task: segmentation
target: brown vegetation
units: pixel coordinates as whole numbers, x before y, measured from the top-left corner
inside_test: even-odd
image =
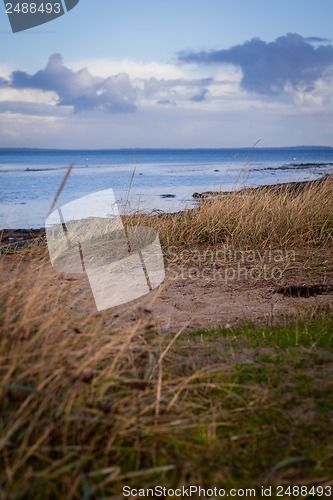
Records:
[[[330,428],[333,416],[333,345],[332,312],[329,307],[317,306],[293,319],[289,316],[276,326],[268,321],[260,326],[251,323],[241,328],[230,326],[210,332],[202,330],[193,334],[180,329],[174,334],[162,334],[146,321],[149,311],[139,308],[132,324],[110,321],[111,311],[93,312],[88,282],[76,282],[72,276],[56,276],[49,264],[45,245],[26,247],[17,251],[8,242],[2,246],[0,304],[0,497],[41,499],[120,498],[123,484],[144,487],[160,484],[171,488],[192,484],[208,487],[258,487],[262,484],[332,484],[332,446]],[[203,202],[195,209],[172,215],[146,216],[133,214],[125,223],[150,225],[158,230],[168,266],[172,260],[169,249],[225,245],[229,248],[258,249],[270,248],[323,250],[326,285],[332,285],[330,264],[333,229],[333,182],[327,178],[320,187],[312,185],[295,196],[263,189],[260,194],[246,193]]]

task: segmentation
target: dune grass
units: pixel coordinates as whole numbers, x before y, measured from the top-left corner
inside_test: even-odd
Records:
[[[146,225],[151,225],[157,229],[164,246],[177,245],[204,244],[223,244],[240,247],[261,247],[274,246],[282,248],[288,248],[302,244],[319,245],[330,245],[333,241],[333,203],[333,177],[327,177],[320,182],[308,184],[305,189],[298,193],[286,190],[282,191],[275,190],[267,186],[256,192],[252,190],[244,190],[208,200],[200,201],[198,206],[194,209],[190,209],[171,216],[167,214],[151,217],[137,216],[136,221],[144,219]],[[133,215],[129,222],[133,222]]]
[[[78,287],[73,294],[68,293],[69,278],[61,276],[56,284],[45,246],[0,256],[1,275],[0,304],[0,497],[30,499],[83,499],[121,498],[123,484],[141,488],[159,485],[174,488],[184,485],[198,484],[205,487],[246,488],[277,484],[332,484],[333,454],[331,427],[333,416],[333,320],[330,308],[321,308],[279,325],[248,325],[220,330],[160,335],[148,326],[143,332],[140,317],[130,328],[110,327],[109,311],[87,313],[86,302],[91,299],[88,287]],[[247,193],[202,203],[195,209],[171,216],[134,216],[126,223],[150,225],[158,229],[166,258],[169,246],[208,245],[223,244],[239,248],[326,246],[328,250],[332,242],[332,180],[325,180],[320,188],[312,186],[296,196],[264,190],[258,195]]]

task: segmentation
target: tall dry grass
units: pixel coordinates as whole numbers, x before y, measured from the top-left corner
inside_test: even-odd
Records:
[[[249,400],[239,396],[237,384],[209,351],[203,360],[199,344],[199,356],[192,357],[193,345],[186,340],[180,355],[175,346],[175,337],[159,335],[145,324],[145,310],[131,328],[114,327],[111,311],[95,313],[88,283],[84,277],[73,285],[71,276],[55,275],[49,263],[46,248],[41,247],[1,256],[0,263],[1,286],[0,295],[0,497],[5,498],[61,499],[82,498],[108,498],[119,493],[121,484],[128,482],[135,486],[148,485],[153,481],[171,486],[205,481],[205,462],[216,468],[215,481],[224,482],[233,458],[228,458],[224,470],[218,471],[219,459],[209,460],[202,450],[213,449],[218,433],[222,428],[227,451],[239,442],[246,443],[251,435],[251,429],[234,428],[234,419],[248,412],[252,414],[270,406],[267,391],[248,388]],[[158,230],[166,255],[169,245],[210,244],[223,243],[236,246],[274,246],[331,245],[333,221],[332,213],[333,185],[331,180],[326,180],[319,186],[311,186],[296,196],[264,190],[254,196],[252,192],[228,196],[200,204],[196,209],[177,214],[150,217],[133,215],[126,223],[150,225]],[[243,443],[234,453],[243,453]]]
[[[244,190],[208,200],[201,201],[195,209],[187,210],[173,215],[165,214],[145,218],[145,224],[154,226],[159,233],[164,246],[175,245],[204,244],[218,244],[223,243],[231,246],[244,247],[258,247],[275,246],[284,248],[299,246],[304,244],[321,245],[332,245],[333,225],[333,177],[327,177],[320,182],[310,183],[299,193],[286,190],[275,190],[269,187],[265,187],[257,191],[253,190]],[[137,220],[144,217],[140,215]]]
[[[211,424],[216,415],[205,393],[209,387],[223,387],[223,382],[210,382],[217,366],[211,365],[201,369],[180,362],[172,349],[175,338],[168,336],[162,337],[148,327],[142,331],[143,318],[135,322],[130,329],[113,328],[110,311],[95,313],[89,291],[84,281],[76,290],[68,290],[70,281],[63,277],[56,281],[43,251],[33,253],[29,252],[8,271],[10,260],[8,256],[1,265],[6,267],[7,281],[1,283],[0,305],[0,486],[1,498],[61,499],[82,498],[102,498],[119,491],[119,484],[128,483],[139,485],[153,477],[176,484],[184,479],[190,467],[186,460],[182,461],[178,453],[197,454],[197,447],[188,437]],[[191,394],[194,400],[184,401],[184,394]],[[192,473],[192,480],[200,479],[197,471]]]

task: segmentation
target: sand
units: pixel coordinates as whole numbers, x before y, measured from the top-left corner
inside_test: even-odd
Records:
[[[135,322],[140,330],[154,330],[158,333],[212,329],[222,327],[231,328],[237,325],[250,322],[256,324],[274,322],[325,306],[333,307],[333,262],[331,252],[327,249],[300,249],[289,255],[289,261],[276,262],[276,254],[268,254],[255,262],[239,262],[229,261],[211,262],[211,254],[199,262],[196,254],[182,259],[175,257],[172,261],[166,262],[166,278],[162,285],[148,294],[133,301],[101,312],[97,312],[86,274],[62,274],[53,270],[45,249],[38,251],[43,254],[42,258],[34,256],[33,251],[26,254],[22,251],[1,256],[2,270],[0,277],[1,286],[17,278],[23,294],[32,295],[34,288],[44,287],[43,297],[51,304],[55,300],[63,302],[64,320],[76,311],[87,316],[101,317],[109,329],[129,329]],[[291,291],[313,287],[313,296],[292,297],[278,293],[282,287],[293,287]]]

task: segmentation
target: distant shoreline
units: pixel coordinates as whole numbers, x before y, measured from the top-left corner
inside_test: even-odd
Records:
[[[295,150],[299,151],[316,150],[320,151],[323,150],[332,150],[333,146],[310,146],[303,145],[299,146],[279,146],[275,147],[273,146],[261,147],[257,146],[225,147],[197,147],[193,148],[153,147],[140,147],[118,148],[49,148],[27,147],[12,147],[0,148],[0,152],[25,152],[23,151],[32,152],[39,152],[37,151],[46,152],[105,152],[110,151],[114,152],[135,151],[210,151],[224,151],[237,150],[241,151],[256,150]]]

